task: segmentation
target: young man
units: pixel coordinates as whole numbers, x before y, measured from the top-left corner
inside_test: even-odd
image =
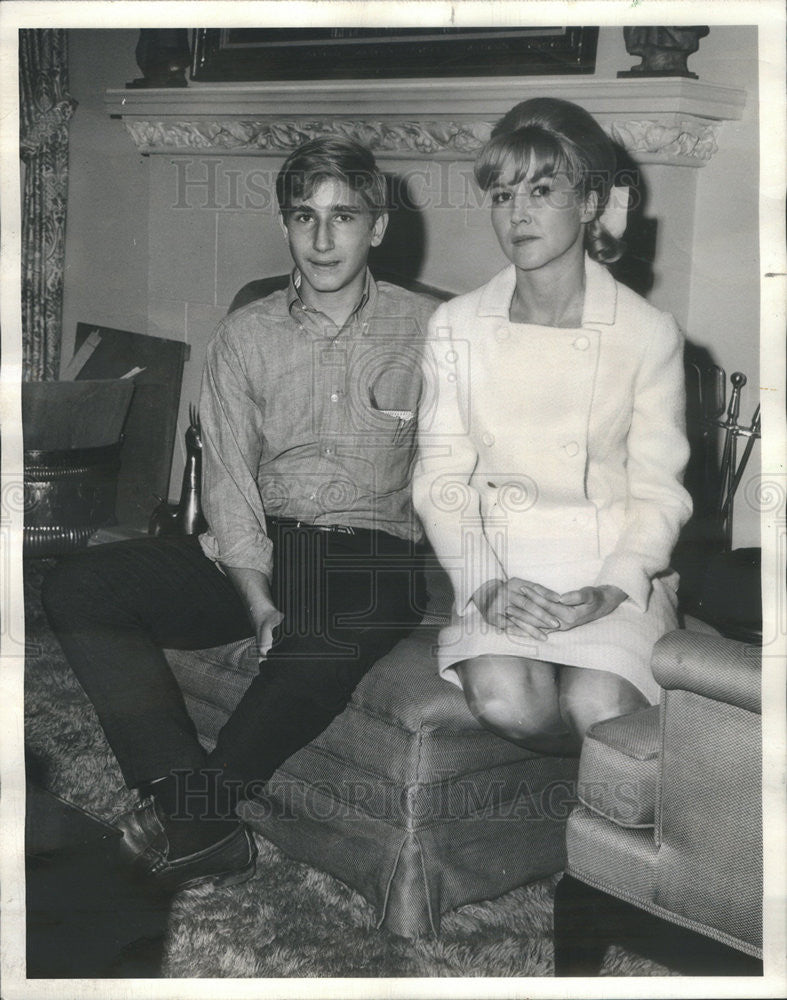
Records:
[[[318,735],[343,708],[364,672],[419,621],[417,550],[421,533],[411,505],[410,484],[422,341],[435,300],[373,279],[367,268],[368,252],[382,241],[387,223],[385,184],[370,152],[350,140],[323,138],[306,143],[287,159],[276,181],[281,225],[295,264],[289,288],[235,311],[221,323],[209,345],[200,404],[203,444],[203,506],[210,528],[199,540],[169,536],[95,547],[61,562],[44,585],[44,606],[67,657],[94,706],[129,787],[142,791],[141,806],[117,820],[130,861],[170,888],[241,881],[252,873],[256,854],[253,838],[233,813],[238,799],[258,792],[280,763]],[[208,754],[202,747],[161,648],[211,648],[255,633],[261,668]]]

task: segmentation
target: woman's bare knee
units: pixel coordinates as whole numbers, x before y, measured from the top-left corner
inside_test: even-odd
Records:
[[[522,746],[541,752],[565,752],[563,744],[567,731],[559,712],[554,667],[548,663],[529,661],[514,657],[483,657],[457,664],[457,669],[470,711],[482,725],[503,738]]]
[[[482,725],[508,740],[525,745],[527,741],[537,735],[541,728],[538,716],[533,717],[532,705],[526,709],[498,696],[483,698],[470,695],[467,699],[471,712]]]
[[[647,707],[649,703],[643,694],[631,683],[625,679],[609,672],[590,669],[562,667],[560,671],[560,687],[559,702],[561,714],[566,724],[579,739],[583,738],[588,728],[593,724]]]

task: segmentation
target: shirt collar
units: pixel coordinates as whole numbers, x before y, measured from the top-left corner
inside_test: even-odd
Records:
[[[615,322],[617,299],[617,288],[614,280],[605,267],[585,255],[585,290],[582,319],[582,326],[599,323],[610,325]],[[482,291],[478,312],[479,316],[497,316],[508,319],[509,310],[516,283],[516,270],[513,264],[505,268],[491,279]]]
[[[363,290],[358,303],[348,319],[348,324],[355,316],[360,320],[374,310],[378,292],[377,284],[367,266]],[[291,272],[287,295],[287,303],[288,309],[291,315],[294,308],[297,307],[308,313],[316,313],[317,311],[305,305],[300,295],[299,290],[302,278],[299,270],[296,266]]]

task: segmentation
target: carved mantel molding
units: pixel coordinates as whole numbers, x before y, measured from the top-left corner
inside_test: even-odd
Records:
[[[594,114],[613,139],[620,143],[637,161],[702,167],[715,154],[721,123],[742,117],[745,92],[685,79],[600,81],[533,78],[510,80],[428,81],[345,82],[318,84],[259,84],[242,87],[202,87],[185,90],[108,91],[107,106],[110,114],[121,119],[139,151],[149,154],[279,155],[320,134],[339,134],[359,139],[381,158],[473,159],[489,135],[495,120],[517,100],[546,93],[578,102]]]

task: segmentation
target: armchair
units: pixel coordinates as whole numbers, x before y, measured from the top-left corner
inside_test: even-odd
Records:
[[[762,873],[760,651],[756,647],[710,634],[681,630],[666,634],[654,648],[653,671],[664,691],[660,705],[598,724],[589,730],[581,753],[577,805],[567,823],[567,873],[558,885],[555,903],[555,975],[596,975],[607,944],[628,942],[635,950],[670,952],[669,964],[695,971],[762,973]]]

